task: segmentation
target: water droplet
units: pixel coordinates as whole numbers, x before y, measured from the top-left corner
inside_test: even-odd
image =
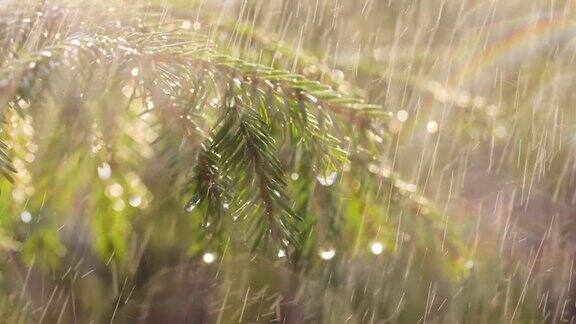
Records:
[[[396,117],[398,121],[402,122],[406,122],[408,119],[409,115],[407,111],[405,110],[400,110],[399,112],[398,110]]]
[[[378,255],[379,255],[383,252],[384,248],[383,244],[379,242],[375,242],[371,244],[370,249],[373,254]]]
[[[385,58],[386,50],[385,48],[380,47],[375,49],[374,48],[373,53],[374,58],[376,61],[380,61],[384,59]]]
[[[132,96],[134,89],[135,88],[130,85],[126,85],[122,87],[121,91],[124,96],[128,98],[130,98]]]
[[[138,67],[134,67],[131,71],[132,72],[130,72],[133,77],[137,77],[139,74],[139,69]]]
[[[133,207],[139,207],[142,202],[142,198],[138,195],[134,195],[129,198],[129,205]]]
[[[25,162],[32,163],[35,159],[35,155],[32,153],[27,153],[24,158],[27,161]]]
[[[227,203],[223,203],[222,205],[223,209],[229,209],[229,204]]]
[[[208,252],[204,254],[202,258],[203,262],[210,264],[214,262],[215,260],[215,255],[212,253]]]
[[[200,196],[193,196],[189,201],[186,206],[186,210],[190,212],[194,210],[197,207],[201,200]]]
[[[21,213],[20,217],[23,223],[29,223],[32,219],[32,214],[28,211],[26,210]]]
[[[297,173],[292,173],[290,177],[291,179],[295,181],[299,179],[299,174]]]
[[[492,117],[496,117],[498,114],[498,110],[499,110],[498,106],[494,105],[490,105],[486,107],[486,112],[488,116]]]
[[[181,24],[180,28],[184,30],[188,30],[192,27],[192,23],[189,21],[185,21]]]
[[[125,204],[124,200],[120,199],[119,199],[115,201],[114,202],[112,207],[115,211],[119,212],[123,211],[125,208]]]
[[[431,134],[435,134],[438,130],[438,124],[437,122],[432,120],[427,123],[426,128],[427,132]]]
[[[319,256],[323,259],[325,260],[329,260],[333,259],[336,253],[335,249],[331,248],[330,249],[322,250],[319,252]]]
[[[34,128],[29,124],[25,124],[22,128],[23,133],[27,136],[30,137],[32,137],[34,134]]]
[[[123,193],[123,188],[120,184],[116,183],[115,183],[108,185],[106,188],[106,192],[108,196],[115,197],[120,197]]]
[[[149,110],[154,109],[154,102],[151,97],[147,97],[146,100],[146,108]]]
[[[105,162],[101,164],[103,165],[97,167],[98,176],[100,179],[105,180],[109,179],[111,177],[112,171],[110,165],[107,163]]]
[[[497,125],[494,130],[494,134],[497,138],[502,139],[506,137],[507,135],[507,130],[505,126],[503,125]]]
[[[22,203],[26,198],[25,192],[23,190],[19,189],[16,189],[12,191],[12,196],[15,201],[19,203]]]
[[[332,172],[326,175],[318,175],[317,178],[318,182],[323,186],[330,186],[334,184],[337,177],[337,173],[336,172]]]

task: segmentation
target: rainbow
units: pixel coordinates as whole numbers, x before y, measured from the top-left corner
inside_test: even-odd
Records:
[[[462,82],[468,80],[487,65],[507,57],[516,51],[520,50],[525,46],[530,44],[534,41],[539,39],[543,41],[553,39],[557,41],[574,38],[576,35],[576,24],[563,17],[557,18],[554,17],[540,20],[528,26],[510,31],[495,41],[487,48],[477,55],[473,57],[459,69],[455,76],[452,80]]]

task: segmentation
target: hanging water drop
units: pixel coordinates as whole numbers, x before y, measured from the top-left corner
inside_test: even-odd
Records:
[[[383,244],[379,242],[375,242],[371,244],[370,249],[373,254],[378,255],[379,255],[383,252],[384,248]]]
[[[322,175],[318,175],[317,178],[318,182],[323,186],[330,186],[334,184],[337,177],[337,173],[335,172],[330,172],[332,173]]]
[[[101,164],[103,165],[98,166],[97,170],[98,174],[98,177],[103,180],[106,180],[110,178],[112,173],[111,166],[107,163],[105,162]]]
[[[201,200],[200,196],[193,196],[189,201],[186,206],[186,211],[192,212],[190,211],[192,211],[197,207]]]
[[[133,207],[139,207],[142,202],[142,198],[138,195],[134,195],[129,198],[129,205]]]
[[[330,249],[322,250],[319,252],[319,256],[324,260],[329,260],[333,259],[336,253],[335,249],[331,248]]]
[[[215,255],[212,253],[208,252],[204,254],[202,258],[204,263],[210,264],[214,262],[215,260]]]
[[[25,223],[29,223],[32,219],[32,215],[29,211],[25,210],[20,215],[21,220]]]

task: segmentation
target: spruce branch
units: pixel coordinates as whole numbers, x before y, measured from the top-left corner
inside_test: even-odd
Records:
[[[270,239],[284,248],[288,244],[294,247],[301,246],[301,230],[302,216],[293,211],[286,189],[285,171],[279,158],[279,151],[288,138],[293,143],[284,149],[293,151],[299,146],[317,153],[318,158],[310,167],[321,172],[325,170],[335,171],[352,155],[340,146],[354,127],[362,128],[374,121],[388,120],[389,114],[355,96],[351,96],[299,74],[261,64],[256,64],[225,54],[206,37],[194,32],[163,30],[164,22],[154,27],[151,23],[145,28],[124,27],[96,33],[86,30],[28,56],[11,61],[7,67],[0,69],[0,77],[6,85],[1,89],[7,102],[14,103],[18,97],[30,102],[35,100],[34,94],[43,92],[32,88],[45,86],[47,80],[59,69],[77,70],[80,78],[92,78],[91,72],[97,67],[113,74],[128,75],[136,68],[136,79],[145,80],[142,90],[142,101],[150,94],[163,123],[168,123],[171,118],[195,115],[204,125],[195,128],[212,127],[213,138],[200,147],[191,146],[199,154],[194,176],[188,186],[193,192],[187,209],[199,205],[206,206],[203,223],[207,228],[210,223],[217,232],[223,227],[224,204],[234,206],[234,216],[251,221],[254,246]],[[189,143],[200,143],[185,122],[170,125],[177,134],[190,139]],[[214,115],[209,97],[221,97],[216,123],[209,123]],[[183,87],[192,87],[195,93],[182,92]],[[193,75],[199,72],[204,75],[194,81]],[[225,192],[230,192],[231,201],[227,201]],[[175,109],[176,116],[165,113]],[[160,76],[156,81],[152,76]]]

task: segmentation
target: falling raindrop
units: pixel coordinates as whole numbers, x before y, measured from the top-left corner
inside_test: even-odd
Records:
[[[133,77],[137,77],[139,74],[139,69],[138,67],[134,67],[131,71],[132,72],[130,72]]]

